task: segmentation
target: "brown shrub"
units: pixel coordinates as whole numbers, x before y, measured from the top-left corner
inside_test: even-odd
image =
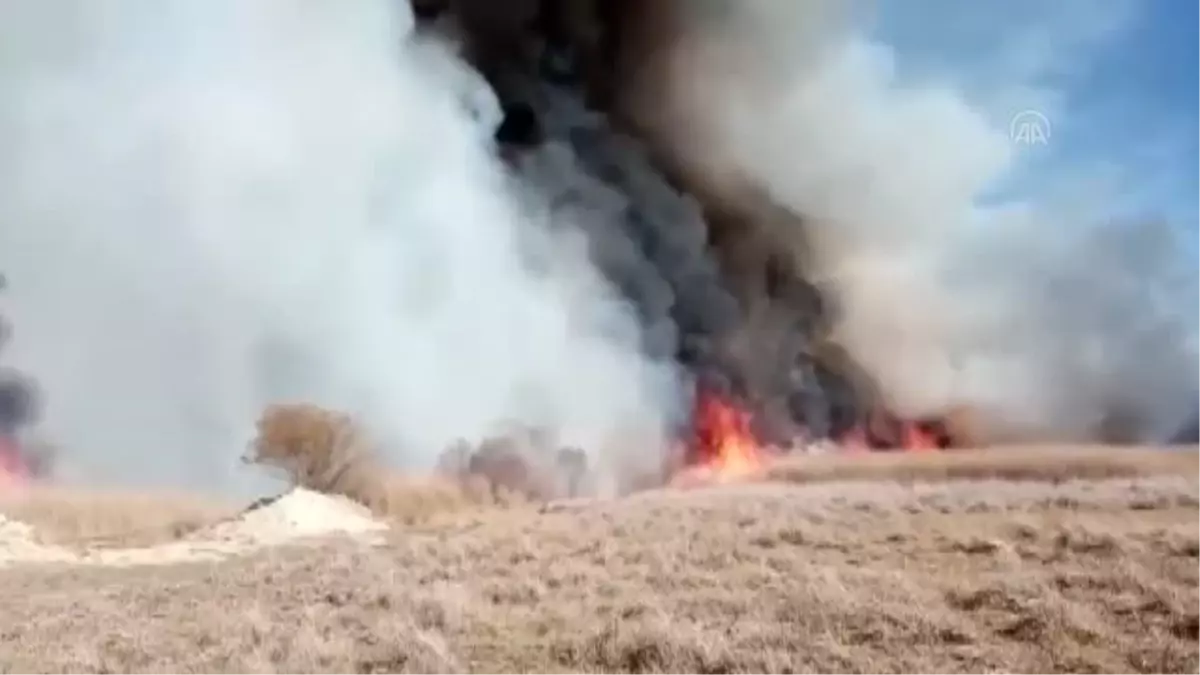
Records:
[[[308,404],[287,404],[268,407],[257,424],[258,433],[243,461],[282,470],[293,485],[316,491],[346,496],[365,505],[378,515],[407,520],[423,519],[439,513],[458,509],[466,503],[462,490],[447,481],[434,478],[408,478],[388,469],[379,462],[374,444],[349,415]]]
[[[257,434],[248,453],[243,459],[248,462],[282,469],[293,484],[312,490],[345,494],[354,497],[359,495],[377,467],[370,441],[348,415],[309,404],[286,404],[267,407],[257,424]]]

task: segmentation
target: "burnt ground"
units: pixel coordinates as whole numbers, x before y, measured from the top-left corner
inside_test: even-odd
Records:
[[[1039,448],[1024,462],[987,456],[803,461],[773,471],[776,483],[644,493],[622,500],[464,509],[394,527],[385,546],[373,546],[347,539],[268,549],[226,561],[127,568],[23,563],[0,571],[0,668],[7,672],[540,671],[635,672],[1197,672],[1199,518],[1196,453],[1069,455]],[[0,508],[61,540],[121,529],[72,507],[61,493],[34,506],[10,503]],[[202,507],[175,507],[177,518],[201,519]]]

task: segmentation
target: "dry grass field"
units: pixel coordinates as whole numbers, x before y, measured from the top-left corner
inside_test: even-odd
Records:
[[[431,508],[422,498],[385,502],[393,524],[380,543],[350,535],[248,549],[241,556],[140,566],[13,560],[0,571],[0,670],[7,672],[458,672],[571,671],[604,672],[1197,672],[1199,518],[1196,451],[1013,448],[979,453],[811,457],[772,466],[764,483],[642,493],[619,500]],[[193,535],[232,511],[194,500],[43,492],[0,500],[0,512],[30,525],[42,541],[80,548],[139,546]]]

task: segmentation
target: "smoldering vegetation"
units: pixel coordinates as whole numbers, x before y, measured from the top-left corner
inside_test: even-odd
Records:
[[[243,459],[260,470],[273,471],[293,486],[348,497],[386,519],[416,524],[459,513],[535,506],[556,509],[576,498],[596,494],[594,482],[605,478],[580,449],[556,444],[554,438],[540,429],[516,428],[472,443],[463,438],[443,449],[433,476],[411,476],[392,470],[380,461],[378,442],[348,415],[310,405],[270,406],[257,423],[258,433]],[[746,494],[796,483],[833,492],[853,483],[873,481],[881,491],[935,489],[940,484],[974,484],[980,496],[1033,489],[1052,490],[1050,486],[1112,480],[1173,482],[1193,491],[1199,458],[1194,451],[1174,452],[1158,448],[1044,445],[959,452],[839,453],[818,456],[765,456],[760,469],[723,485],[725,493]],[[626,491],[641,493],[632,500],[700,488],[703,494],[720,495],[711,480],[690,481],[667,461],[657,469],[627,474]]]

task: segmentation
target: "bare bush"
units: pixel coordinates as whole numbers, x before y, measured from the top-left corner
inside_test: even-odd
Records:
[[[374,443],[349,415],[310,404],[282,404],[268,407],[257,424],[258,433],[243,461],[281,470],[293,485],[316,491],[342,495],[365,505],[378,515],[410,521],[461,508],[467,501],[461,489],[447,481],[434,478],[408,478],[390,470],[379,462]]]
[[[348,415],[309,404],[286,404],[269,406],[257,423],[257,435],[248,454],[242,458],[248,462],[282,469],[294,485],[313,490],[340,494],[359,499],[375,480],[377,467],[370,441]]]

